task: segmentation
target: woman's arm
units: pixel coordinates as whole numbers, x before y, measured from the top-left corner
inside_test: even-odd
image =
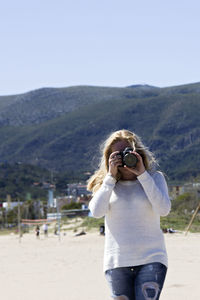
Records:
[[[114,151],[116,152],[112,152],[109,158],[109,171],[105,177],[103,182],[99,190],[95,193],[93,198],[92,199],[89,204],[89,208],[92,214],[95,218],[99,218],[104,217],[109,208],[109,202],[111,194],[116,182],[116,177],[118,172],[118,168],[121,164],[121,157],[118,156],[119,152],[120,151]]]
[[[116,180],[111,174],[107,174],[101,186],[97,192],[95,193],[93,197],[89,203],[89,208],[91,212],[93,217],[98,218],[104,217],[109,208],[109,203],[110,197],[116,182]]]
[[[160,172],[156,172],[151,176],[146,170],[145,172],[138,176],[137,178],[141,184],[148,198],[152,205],[153,210],[155,210],[158,214],[162,216],[166,216],[170,211],[171,207],[171,202],[169,198],[168,192],[168,188],[164,177],[162,173]]]

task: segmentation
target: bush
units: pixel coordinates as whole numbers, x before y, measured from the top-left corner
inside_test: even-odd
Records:
[[[184,194],[179,196],[174,200],[172,202],[172,211],[182,215],[183,214],[187,214],[187,213],[191,214],[192,211],[195,210],[198,205],[199,201],[194,193],[186,193]]]
[[[86,227],[86,230],[91,230],[93,228],[98,228],[102,225],[104,224],[104,218],[100,218],[98,219],[90,217],[85,217],[83,220],[83,224],[82,222],[81,226]]]
[[[81,209],[82,205],[81,203],[72,202],[68,204],[64,204],[66,205],[62,206],[61,211],[64,210],[77,209]]]

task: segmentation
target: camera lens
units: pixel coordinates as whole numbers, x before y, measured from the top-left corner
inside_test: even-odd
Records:
[[[138,160],[135,154],[131,153],[126,153],[128,154],[125,154],[123,159],[124,163],[127,167],[135,167],[137,164]]]

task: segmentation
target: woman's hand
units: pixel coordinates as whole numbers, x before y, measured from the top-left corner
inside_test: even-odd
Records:
[[[116,151],[112,153],[111,154],[109,158],[109,173],[115,178],[117,177],[118,171],[118,167],[121,166],[122,166],[122,159],[120,155],[119,156],[119,151]]]
[[[132,152],[130,153],[132,153],[137,157],[138,161],[136,167],[132,168],[125,166],[124,167],[137,176],[138,176],[145,172],[145,168],[142,157],[141,156],[141,155],[134,151]]]

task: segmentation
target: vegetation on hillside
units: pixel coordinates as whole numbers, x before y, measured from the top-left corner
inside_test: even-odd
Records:
[[[68,178],[66,173],[63,174],[59,173],[52,173],[46,169],[31,165],[23,164],[18,162],[14,164],[2,163],[0,165],[0,202],[6,201],[7,195],[10,195],[12,201],[18,201],[16,200],[25,201],[31,199],[46,199],[48,189],[53,188],[55,195],[65,195],[69,181],[66,179]]]
[[[200,83],[168,88],[160,88],[145,86],[134,86],[126,88],[82,87],[77,87],[58,89],[41,89],[21,95],[5,97],[0,97],[0,136],[1,140],[0,149],[0,157],[2,162],[30,164],[39,166],[55,172],[64,173],[72,180],[81,179],[86,179],[88,172],[93,172],[98,165],[99,153],[99,145],[111,131],[125,128],[134,131],[141,136],[144,142],[156,155],[159,161],[161,169],[167,174],[170,181],[185,181],[200,175],[200,158],[199,154],[200,146],[200,119],[199,115],[200,105]]]

